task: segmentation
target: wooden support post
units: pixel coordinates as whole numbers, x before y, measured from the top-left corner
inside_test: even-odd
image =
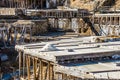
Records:
[[[55,21],[55,27],[57,30],[59,25],[58,24],[58,20],[60,19],[56,18]]]
[[[36,61],[34,57],[33,58],[33,68],[34,80],[36,80]]]
[[[78,17],[76,23],[77,21],[77,26],[76,24],[77,28],[77,36],[79,33],[80,28],[79,25],[80,19]],[[85,23],[83,24],[85,25]],[[84,27],[85,27],[86,26],[84,26]]]
[[[39,80],[41,80],[41,59],[39,59],[39,72],[38,77],[39,75]]]
[[[112,24],[112,17],[110,17],[110,24],[108,34],[109,36],[111,34],[110,29],[110,28]]]
[[[60,19],[62,17],[62,13],[61,15],[62,12],[59,12],[60,14]]]
[[[70,75],[68,75],[67,78],[67,80],[70,80]]]
[[[50,78],[50,73],[51,75],[50,71],[51,73],[50,66],[50,62],[48,62],[48,80],[52,80]]]
[[[112,24],[112,17],[110,17],[110,27]]]
[[[27,55],[26,58],[27,63],[26,61],[27,68],[27,74],[28,80],[30,80],[30,56]]]
[[[15,29],[14,36],[14,46],[16,44],[17,32],[16,28],[13,29]]]
[[[32,35],[32,29],[30,28],[34,25],[32,25],[29,27],[30,31],[30,42],[32,41],[32,37],[31,39]]]
[[[64,80],[64,73],[62,73],[62,80]]]
[[[102,29],[100,27],[100,17],[98,17],[98,25],[99,29]],[[101,36],[101,31],[100,33]],[[100,31],[102,30],[98,30]]]
[[[4,44],[4,47],[6,47],[5,36],[4,30],[2,30],[2,40]]]
[[[10,34],[11,26],[12,25],[8,25],[9,28],[7,28],[7,42],[10,43],[12,42],[10,42],[10,38],[11,32]]]
[[[116,25],[116,17],[114,17],[114,25]]]
[[[60,80],[60,73],[57,73],[57,80]]]
[[[21,77],[21,52],[19,50],[19,77]]]
[[[105,23],[107,27],[108,24],[108,17],[106,15],[106,22]]]
[[[107,30],[108,28],[108,23],[109,25],[108,21],[108,17],[106,15],[106,24],[105,22],[106,26],[105,24],[106,28]],[[108,35],[107,31],[106,33],[106,37]]]
[[[74,77],[74,80],[83,80],[81,79],[76,78],[78,77]]]
[[[120,25],[120,16],[119,18],[119,27]]]
[[[51,68],[52,72],[51,70],[52,74],[51,77],[52,75],[52,80],[54,80],[54,66],[52,64],[51,66],[52,70]]]
[[[72,29],[72,19],[70,17],[69,22],[69,28]]]
[[[43,63],[41,59],[40,62],[40,80],[43,80]]]
[[[25,61],[26,63],[25,54],[23,52],[23,77],[24,79],[25,71],[25,66],[26,68],[25,63],[26,65]]]
[[[33,62],[33,70],[34,80],[35,80],[36,76],[36,71],[35,64],[35,60],[34,56],[32,60]]]
[[[22,40],[23,44],[25,40],[26,31],[26,29],[27,31],[26,26],[24,26],[25,28],[23,36],[23,40],[22,38],[23,42]]]
[[[103,25],[103,17],[101,17],[101,23],[99,24]]]
[[[74,80],[76,80],[74,76],[73,79]]]
[[[48,12],[45,12],[45,17],[49,16],[48,15]]]
[[[38,61],[37,68],[38,66],[36,76],[36,80],[40,80],[40,60],[38,59],[36,60]]]
[[[118,26],[119,24],[119,17],[117,15],[116,20]]]
[[[71,76],[71,79],[74,80],[74,76]]]
[[[67,74],[62,73],[62,80],[67,80]]]
[[[53,20],[53,29],[55,26],[55,19],[53,17],[52,22]]]

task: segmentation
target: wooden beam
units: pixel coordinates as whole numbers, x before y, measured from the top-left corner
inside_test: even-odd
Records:
[[[62,73],[62,80],[67,80],[67,74]]]
[[[41,59],[40,62],[40,80],[43,80],[43,63]]]
[[[26,60],[27,70],[27,74],[28,80],[30,80],[30,56],[26,55]]]
[[[51,77],[52,75],[52,80],[54,80],[54,68],[53,67],[55,66],[51,65],[52,70],[51,68],[52,72],[51,70],[52,74]]]
[[[21,75],[21,52],[19,52],[19,78]]]
[[[48,63],[48,61],[44,59],[42,59],[42,62],[47,63]]]
[[[118,20],[119,26],[120,24],[120,17],[117,18],[119,18]]]
[[[64,74],[62,72],[62,80],[64,80]]]
[[[48,80],[51,80],[50,75],[51,74],[50,71],[51,73],[50,66],[50,62],[48,62]]]
[[[32,41],[31,36],[32,38],[32,31],[31,27],[29,27],[30,31],[30,43]],[[32,24],[31,26],[33,26]]]
[[[26,62],[26,58],[24,52],[23,55],[23,79],[25,74],[25,70],[26,64],[25,66]]]
[[[34,57],[33,58],[33,68],[34,80],[36,80],[36,61]]]

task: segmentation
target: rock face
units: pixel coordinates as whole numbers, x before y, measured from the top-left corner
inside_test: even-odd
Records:
[[[80,8],[84,9],[93,10],[93,6],[94,2],[93,0],[71,0],[71,2],[70,7],[75,8]]]
[[[58,6],[63,6],[61,5],[67,6],[73,8],[80,8],[84,9],[93,10],[94,8],[96,3],[100,3],[101,4],[102,2],[102,6],[110,6],[117,7],[118,10],[120,7],[120,0],[42,0],[42,6],[41,4],[41,0],[31,0],[33,1],[27,0],[7,0],[9,1],[5,0],[0,0],[0,7],[13,7],[17,6],[20,7],[25,7],[25,6],[29,8],[56,8]],[[18,3],[19,5],[20,6],[17,5]],[[99,6],[99,4],[96,5]],[[26,4],[23,3],[28,3]],[[36,4],[33,4],[34,3]]]
[[[117,7],[115,8],[119,10],[120,8],[120,0],[116,0],[115,5],[112,7]]]
[[[112,6],[108,8],[111,9],[111,8],[114,9],[112,8],[120,9],[120,0],[70,0],[70,7],[75,8],[80,8],[84,9],[93,10],[96,8],[100,9],[99,8],[101,7],[106,6]]]

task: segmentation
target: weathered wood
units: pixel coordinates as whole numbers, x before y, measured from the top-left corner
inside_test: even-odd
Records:
[[[25,72],[26,62],[26,58],[24,53],[22,54],[23,56],[23,77],[24,79]]]
[[[27,70],[27,74],[28,80],[30,80],[30,55],[29,57],[27,54],[26,59]]]
[[[19,52],[19,78],[21,75],[21,52]]]
[[[51,75],[50,71],[51,73],[50,65],[51,67],[50,62],[48,62],[48,80],[51,80],[50,73]]]
[[[43,80],[43,63],[41,59],[40,62],[40,80]]]
[[[34,80],[36,80],[36,61],[34,57],[33,57],[32,61],[33,59],[33,70]]]
[[[54,67],[53,69],[54,65],[55,64],[51,65],[51,79],[54,80]]]
[[[32,31],[31,27],[29,27],[30,31],[30,43],[32,41],[31,36],[32,38]]]
[[[62,78],[63,80],[67,80],[67,74],[62,73]]]

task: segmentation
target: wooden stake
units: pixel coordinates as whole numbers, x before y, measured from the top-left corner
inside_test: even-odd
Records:
[[[25,74],[25,63],[26,65],[25,61],[26,63],[25,55],[23,52],[23,78]]]
[[[48,62],[48,80],[52,80],[50,78],[50,62]]]
[[[19,52],[19,78],[21,75],[20,76],[21,73],[21,52]]]
[[[30,31],[30,42],[32,41],[32,37],[31,39],[32,35],[32,31],[31,27],[32,25],[29,27]]]
[[[33,68],[34,80],[38,79],[37,78],[37,58],[36,60],[33,56]]]
[[[54,72],[53,68],[54,70],[53,66],[54,68],[53,64],[51,67],[52,67],[51,71],[52,69],[51,73],[52,71],[52,80],[54,80]]]
[[[43,63],[41,59],[40,62],[40,80],[43,80]]]
[[[28,80],[30,80],[30,56],[26,56],[26,59],[27,63],[26,61],[27,65],[27,70]]]

